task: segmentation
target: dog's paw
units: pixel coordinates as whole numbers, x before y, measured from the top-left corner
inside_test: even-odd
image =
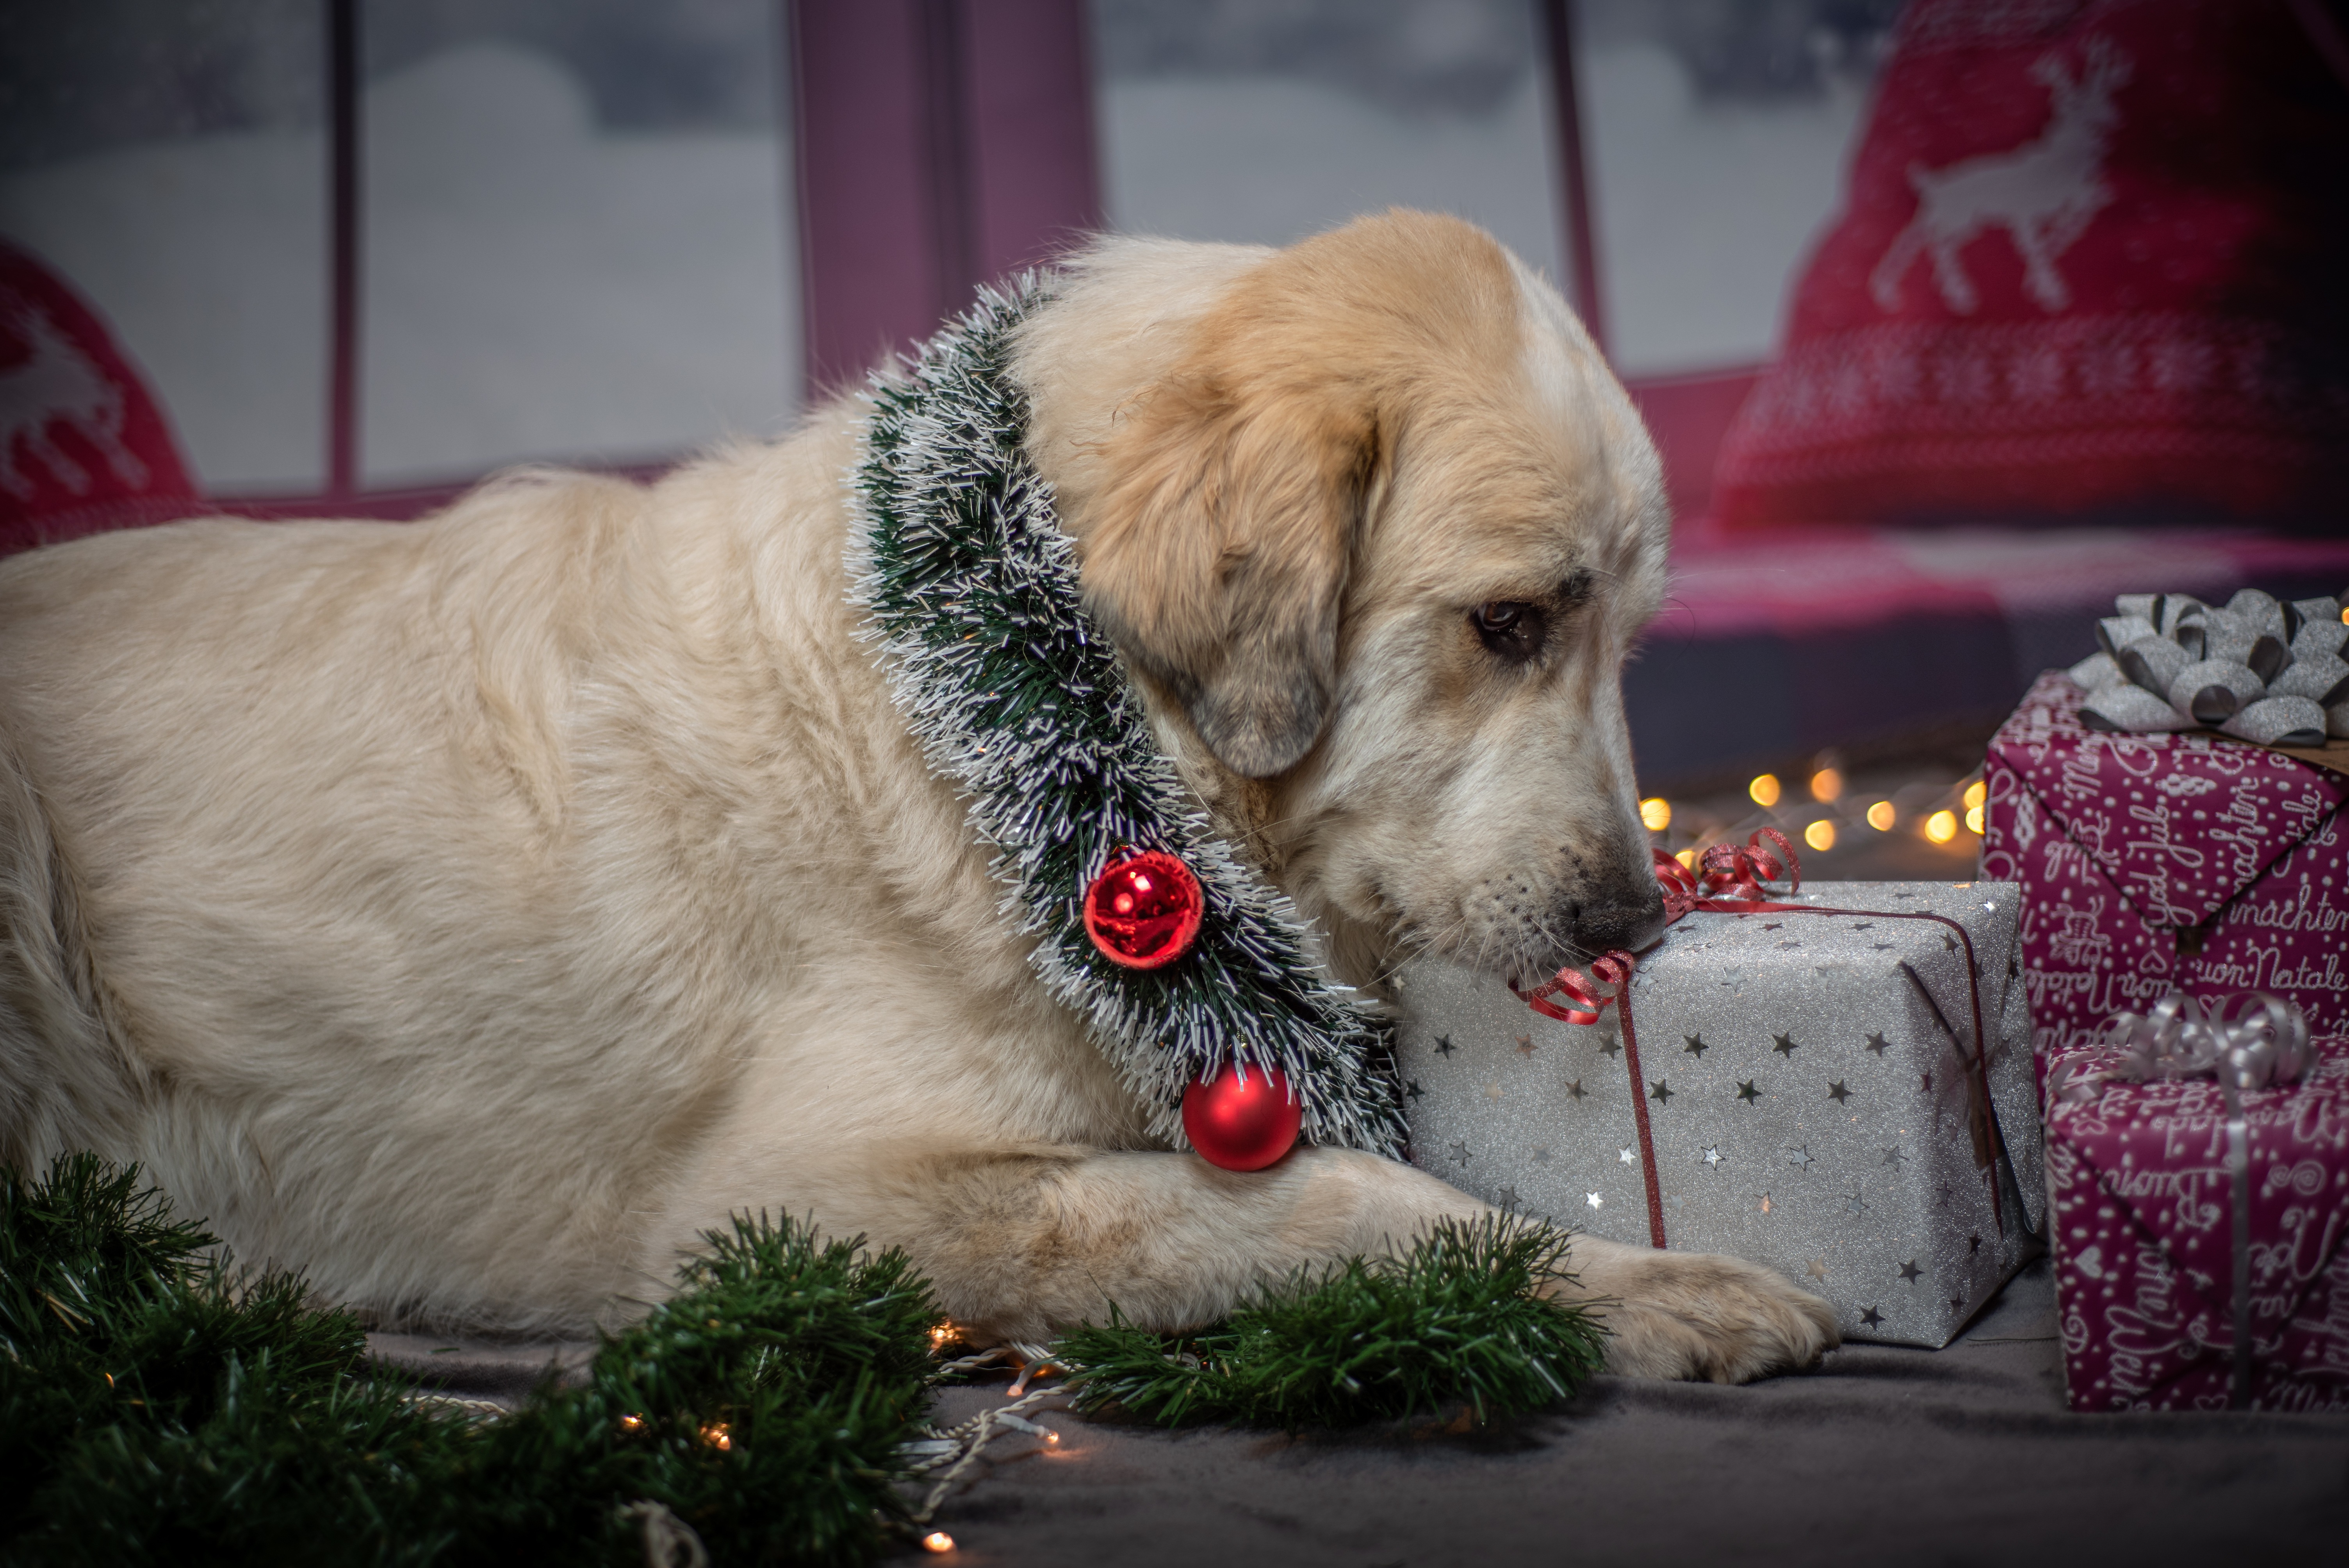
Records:
[[[1825,1351],[1840,1344],[1840,1331],[1830,1305],[1765,1267],[1723,1255],[1661,1253],[1578,1237],[1568,1260],[1580,1280],[1573,1293],[1610,1331],[1607,1369],[1627,1375],[1735,1383],[1815,1365]]]

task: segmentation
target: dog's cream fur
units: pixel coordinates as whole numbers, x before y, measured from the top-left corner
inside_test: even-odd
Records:
[[[287,1264],[381,1319],[576,1329],[657,1292],[698,1232],[741,1208],[790,1212],[909,1251],[957,1320],[1023,1338],[1107,1310],[1167,1327],[1212,1320],[1268,1274],[1378,1248],[1482,1205],[1410,1166],[1322,1147],[1245,1176],[1150,1147],[1141,1116],[1078,1025],[1040,993],[955,795],[923,766],[847,605],[843,559],[859,407],[840,399],[789,440],[697,462],[650,487],[558,473],[504,479],[421,524],[193,522],[88,539],[0,563],[0,1160],[28,1170],[68,1148],[138,1161],[248,1260]],[[1108,240],[1071,263],[1061,294],[1025,327],[1017,370],[1034,404],[1030,446],[1081,551],[1087,605],[1119,641],[1169,755],[1221,824],[1325,932],[1333,969],[1364,985],[1420,947],[1525,977],[1656,926],[1616,676],[1662,589],[1667,521],[1656,457],[1630,404],[1557,295],[1477,230],[1397,212],[1284,251]],[[1735,1379],[1809,1362],[1837,1336],[1825,1305],[1759,1267],[1581,1239],[1572,1256],[1625,1370]],[[1494,601],[1540,606],[1547,631],[1534,659],[1496,658],[1470,619]]]

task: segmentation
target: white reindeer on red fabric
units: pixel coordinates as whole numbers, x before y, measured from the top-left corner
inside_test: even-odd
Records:
[[[0,333],[21,339],[21,357],[0,371],[0,489],[23,499],[34,494],[34,480],[16,462],[16,445],[23,441],[29,459],[40,462],[72,495],[84,496],[91,490],[92,477],[57,443],[50,427],[60,422],[83,437],[125,485],[141,489],[149,480],[149,469],[123,439],[127,410],[124,390],[35,304],[0,300]]]
[[[2026,292],[2048,313],[2069,305],[2070,291],[2054,263],[2113,196],[2100,174],[2113,128],[2119,119],[2113,94],[2130,78],[2130,65],[2101,37],[2088,41],[2079,77],[2072,80],[2061,55],[2050,54],[2034,62],[2030,74],[2050,89],[2052,112],[2047,127],[2037,139],[2006,152],[1968,159],[1936,170],[1911,163],[1908,176],[1920,199],[1917,213],[1893,242],[1871,274],[1871,293],[1883,310],[1899,308],[1902,279],[1920,253],[1930,253],[1937,288],[1951,311],[1971,315],[1980,298],[1959,257],[1961,248],[1982,231],[2004,225],[2024,263]]]

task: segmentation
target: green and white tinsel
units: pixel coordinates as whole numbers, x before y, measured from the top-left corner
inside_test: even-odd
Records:
[[[1087,1017],[1093,1038],[1149,1110],[1152,1134],[1180,1145],[1183,1089],[1230,1064],[1281,1069],[1301,1099],[1305,1138],[1396,1155],[1402,1131],[1389,1076],[1389,1028],[1352,994],[1322,977],[1293,906],[1223,843],[1153,739],[1143,705],[1109,644],[1080,607],[1077,553],[1056,517],[1051,491],[1025,456],[1026,399],[1008,376],[1014,329],[1050,294],[1049,281],[1030,275],[1005,294],[985,290],[972,310],[926,344],[907,375],[874,377],[863,453],[852,475],[851,583],[899,703],[933,768],[967,791],[971,826],[997,853],[993,870],[1009,885],[1003,913],[1038,940],[1030,961],[1055,998]],[[1115,852],[1129,846],[1179,854],[1199,879],[1206,901],[1194,950],[1166,969],[1136,972],[1112,964],[1094,949],[1081,923],[1083,892]]]

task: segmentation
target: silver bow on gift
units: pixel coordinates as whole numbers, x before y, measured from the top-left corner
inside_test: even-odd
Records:
[[[2108,1024],[2104,1039],[2123,1048],[2119,1075],[2136,1082],[2211,1076],[2238,1089],[2255,1089],[2297,1081],[2312,1059],[2310,1030],[2302,1009],[2295,1002],[2267,993],[2247,992],[2217,1000],[2205,1008],[2181,991],[2173,988],[2145,1015],[2121,1013]]]
[[[2123,1050],[2115,1072],[2074,1075],[2068,1063],[2058,1064],[2047,1081],[2048,1100],[2081,1103],[2095,1098],[2098,1082],[2216,1078],[2228,1107],[2226,1166],[2232,1195],[2233,1356],[2230,1404],[2238,1409],[2249,1407],[2254,1363],[2251,1317],[2251,1198],[2249,1129],[2240,1092],[2285,1086],[2299,1079],[2313,1057],[2306,1015],[2296,1002],[2264,992],[2240,993],[2203,1006],[2174,987],[2144,1015],[2122,1012],[2108,1023],[2099,1043]]]
[[[2082,1103],[2095,1097],[2097,1084],[2115,1081],[2143,1082],[2200,1077],[2217,1078],[2232,1100],[2234,1092],[2296,1082],[2313,1057],[2306,1015],[2296,1002],[2269,993],[2245,992],[2201,1004],[2175,987],[2143,1015],[2125,1011],[2116,1016],[2099,1035],[2099,1046],[2119,1047],[2123,1054],[2112,1071],[2083,1072],[2070,1060],[2059,1062],[2049,1075],[2046,1091],[2050,1102]]]
[[[2265,746],[2323,746],[2328,735],[2349,738],[2349,632],[2337,600],[2320,597],[2287,603],[2246,587],[2220,608],[2185,594],[2120,594],[2115,614],[2097,623],[2099,650],[2067,673],[2089,693],[2080,709],[2081,722],[2090,729],[2147,733],[2209,727]]]

